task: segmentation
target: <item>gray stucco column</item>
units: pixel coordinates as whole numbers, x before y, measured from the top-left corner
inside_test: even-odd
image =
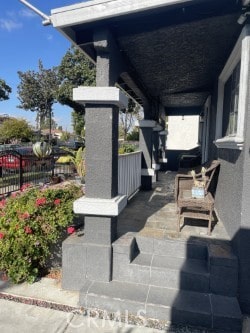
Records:
[[[87,268],[86,277],[91,280],[108,281],[111,279],[112,257],[111,244],[116,239],[117,217],[126,204],[127,200],[125,196],[118,195],[118,126],[119,106],[124,107],[128,100],[118,88],[110,87],[79,87],[74,92],[74,100],[81,102],[85,101],[86,107],[85,121],[86,125],[86,163],[85,196],[74,202],[74,211],[85,216],[85,229],[84,242],[88,243],[87,258]]]
[[[96,55],[96,87],[80,87],[73,89],[73,99],[79,103],[84,104],[86,109],[85,119],[86,131],[85,141],[86,145],[86,164],[85,195],[74,202],[74,212],[85,217],[84,236],[78,239],[73,237],[69,244],[65,244],[63,255],[63,277],[62,284],[65,289],[80,289],[86,280],[110,282],[112,275],[112,242],[116,239],[117,217],[121,211],[126,206],[127,200],[126,195],[118,195],[118,136],[119,108],[127,108],[128,99],[123,92],[114,86],[120,73],[122,65],[119,51],[111,34],[108,30],[102,29],[94,32],[93,38]]]
[[[162,129],[162,128],[158,123],[153,129],[153,146],[152,163],[152,167],[155,171],[155,175],[153,177],[153,182],[156,182],[158,179],[158,171],[160,170],[159,157],[159,143],[160,145],[159,137],[159,133]]]
[[[73,99],[86,105],[86,112],[85,116],[86,132],[85,140],[86,144],[86,163],[85,196],[75,201],[73,206],[74,212],[85,217],[84,228],[84,236],[80,237],[73,236],[64,242],[63,247],[63,274],[62,285],[64,289],[80,290],[86,280],[109,282],[112,278],[112,242],[117,238],[117,217],[121,211],[127,204],[127,196],[118,194],[118,119],[119,107],[126,107],[127,103],[127,98],[118,88],[112,87],[80,87],[73,90]]]
[[[155,175],[154,170],[152,167],[152,162],[153,140],[153,128],[155,127],[156,123],[155,121],[151,120],[141,120],[139,123],[140,131],[139,140],[140,148],[142,151],[142,170],[141,189],[144,190],[151,190],[152,188],[152,177]]]
[[[160,166],[160,170],[166,170],[167,159],[166,156],[166,146],[168,131],[166,130],[164,130],[159,132],[160,150],[160,155],[159,160]]]

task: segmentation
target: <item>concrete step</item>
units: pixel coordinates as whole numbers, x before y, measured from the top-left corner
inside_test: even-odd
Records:
[[[143,284],[112,281],[109,283],[87,281],[80,292],[80,306],[90,309],[91,308],[104,310],[116,316],[120,311],[122,316],[126,314],[131,314],[137,316],[142,316],[144,325],[148,318],[157,319],[163,321],[170,321],[174,323],[214,329],[222,329],[227,332],[241,332],[242,315],[236,298],[215,295],[206,293],[202,293],[187,291],[180,291],[176,289],[159,287]]]
[[[144,236],[142,231],[141,233],[137,233],[136,238],[136,242],[140,252],[153,254],[164,255],[171,257],[188,258],[196,259],[207,260],[208,254],[208,248],[206,243],[196,241],[196,242],[181,240],[173,239],[175,240],[165,239],[160,239],[147,236]]]
[[[119,260],[114,260],[113,273],[113,280],[132,282],[142,281],[146,284],[157,286],[187,290],[190,290],[202,292],[209,292],[209,274],[207,270],[207,266],[206,261],[195,259],[177,258],[165,256],[155,255],[144,253],[140,253],[132,262],[125,267],[123,262]]]
[[[232,253],[232,249],[229,245],[173,240],[169,240],[140,236],[136,233],[128,233],[113,243],[113,279],[119,281],[125,281],[133,283],[141,281],[146,284],[150,285],[202,292],[209,292],[214,294],[232,297],[236,297],[238,288],[238,266],[237,257]],[[162,236],[159,232],[157,236]],[[141,252],[142,249],[147,252]]]

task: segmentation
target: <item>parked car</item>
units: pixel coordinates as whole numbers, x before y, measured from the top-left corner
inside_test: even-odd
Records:
[[[3,171],[5,170],[11,172],[17,171],[21,168],[25,171],[35,171],[40,169],[38,168],[51,168],[52,166],[52,162],[50,158],[48,158],[40,159],[35,156],[33,152],[32,147],[22,147],[16,149],[12,151],[10,150],[3,152],[0,156],[0,167]]]
[[[21,146],[18,144],[1,144],[0,147],[0,151],[11,150],[15,150],[20,148]]]
[[[79,140],[75,140],[61,141],[59,142],[59,146],[69,148],[74,150],[78,150],[80,147],[84,148],[85,146],[85,140],[83,139]]]

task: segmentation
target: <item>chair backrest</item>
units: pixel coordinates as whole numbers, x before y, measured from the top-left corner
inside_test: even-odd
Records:
[[[205,174],[208,178],[208,180],[205,187],[206,191],[211,193],[214,197],[217,185],[219,170],[220,165],[220,161],[216,160],[214,160],[212,161],[207,163],[207,167],[205,163],[204,167],[207,169]]]

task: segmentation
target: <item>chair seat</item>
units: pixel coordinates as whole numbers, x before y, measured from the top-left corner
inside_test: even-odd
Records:
[[[210,192],[207,193],[204,198],[193,198],[190,190],[184,190],[180,192],[177,202],[177,206],[180,207],[191,207],[189,208],[195,207],[199,209],[208,210],[212,209],[214,206],[214,199]]]

